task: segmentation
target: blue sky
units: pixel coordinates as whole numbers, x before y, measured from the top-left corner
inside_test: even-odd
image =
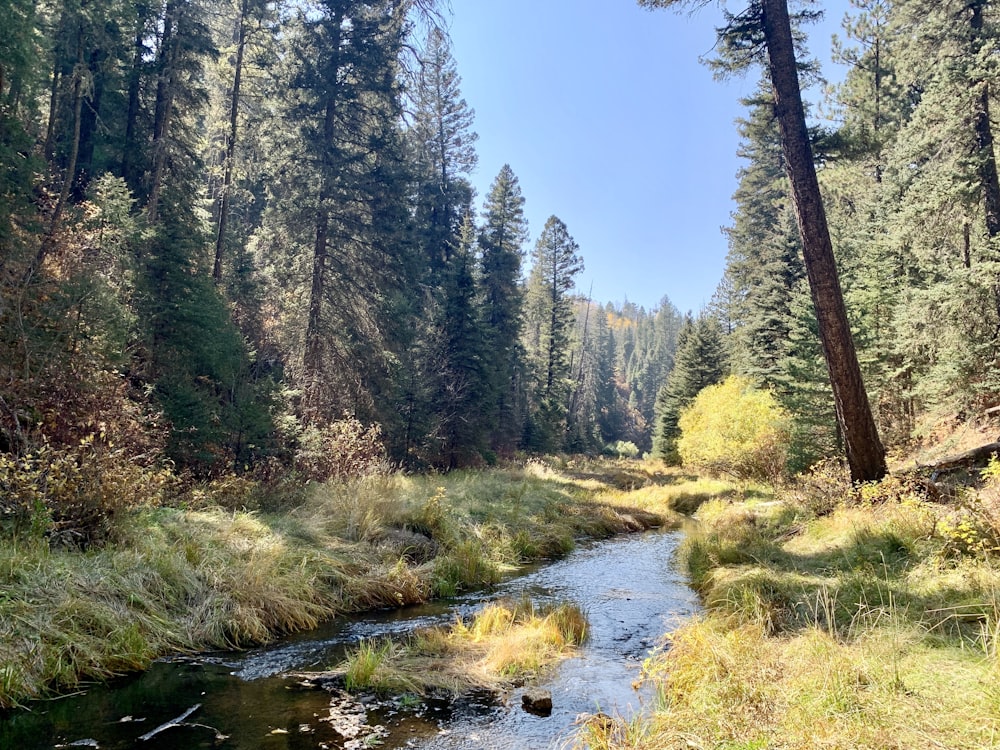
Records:
[[[465,99],[476,112],[479,166],[472,179],[478,193],[478,207],[504,162],[510,164],[522,186],[533,244],[550,214],[562,219],[579,245],[586,267],[576,286],[585,294],[593,284],[593,298],[601,302],[630,300],[651,310],[665,294],[682,311],[698,311],[709,301],[722,274],[727,247],[720,227],[729,224],[738,168],[736,119],[744,113],[738,100],[755,89],[756,75],[718,83],[698,58],[710,56],[722,15],[714,3],[692,14],[643,10],[632,0],[453,0],[450,32]],[[829,67],[829,35],[839,31],[848,0],[820,3],[828,9],[825,22],[809,29],[810,51]]]

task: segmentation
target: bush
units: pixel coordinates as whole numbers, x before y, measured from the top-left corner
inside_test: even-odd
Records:
[[[346,479],[388,472],[390,468],[387,460],[380,429],[377,425],[366,426],[352,416],[326,424],[295,424],[291,432],[297,444],[294,456],[294,467],[298,474],[308,480],[323,482],[332,479]]]
[[[740,479],[760,479],[772,481],[781,477],[785,472],[790,444],[790,417],[770,392],[755,388],[748,379],[731,375],[724,382],[703,389],[692,404],[682,412],[679,421],[681,436],[678,442],[678,449],[683,463],[713,474],[728,474]]]
[[[620,440],[610,444],[606,448],[607,452],[620,458],[635,458],[639,455],[640,451],[634,442]]]
[[[51,543],[84,548],[104,542],[113,529],[115,519],[124,512],[142,506],[154,506],[162,503],[166,494],[175,486],[176,480],[168,469],[141,466],[123,450],[91,433],[76,446],[55,448],[46,443],[33,452],[20,457],[0,453],[0,533],[8,537],[47,537]]]

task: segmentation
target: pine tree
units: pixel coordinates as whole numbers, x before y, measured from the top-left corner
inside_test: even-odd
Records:
[[[533,262],[527,285],[525,342],[533,370],[531,393],[532,409],[525,439],[528,448],[539,451],[548,451],[560,447],[566,428],[566,412],[571,383],[570,378],[569,347],[574,317],[571,297],[575,276],[583,270],[583,260],[576,254],[579,248],[560,219],[552,215],[547,222],[533,252]]]
[[[473,247],[475,229],[471,217],[467,216],[456,248],[449,259],[442,285],[435,330],[436,350],[434,380],[435,386],[433,402],[437,425],[433,433],[439,445],[431,460],[443,468],[452,469],[475,462],[484,451],[487,440],[483,410],[486,393],[485,361],[488,351],[484,346],[484,331],[478,306],[479,292],[475,282]]]
[[[523,320],[523,296],[521,281],[522,248],[527,239],[528,231],[523,209],[524,201],[517,179],[509,165],[504,165],[494,181],[483,207],[483,225],[478,242],[480,257],[480,281],[483,297],[483,319],[486,351],[490,352],[485,373],[488,395],[485,405],[485,422],[490,427],[493,449],[501,453],[509,453],[515,448],[523,429],[524,415],[521,411],[522,400],[518,392],[522,383],[523,352],[520,342]]]
[[[836,105],[843,118],[843,123],[837,137],[844,142],[851,157],[864,162],[866,170],[876,182],[881,182],[885,167],[885,146],[897,133],[907,109],[902,86],[897,82],[894,56],[895,32],[892,26],[892,4],[887,0],[849,0],[857,12],[846,16],[842,25],[848,40],[855,44],[845,45],[838,37],[834,38],[834,60],[850,66],[846,79],[837,89]]]
[[[657,396],[655,427],[653,441],[653,454],[669,463],[676,463],[680,460],[676,450],[676,441],[680,434],[678,423],[681,411],[693,401],[695,397],[703,388],[721,381],[727,373],[726,357],[720,327],[715,319],[704,314],[693,320],[689,314],[677,337],[677,347],[673,367]]]
[[[273,10],[259,0],[239,0],[229,5],[215,30],[220,50],[219,63],[213,69],[213,112],[209,120],[208,155],[206,162],[211,165],[208,174],[209,192],[213,200],[213,216],[215,223],[215,243],[212,276],[216,284],[222,283],[225,262],[234,249],[244,246],[259,220],[260,209],[252,209],[252,194],[246,195],[256,187],[250,179],[255,148],[260,149],[261,136],[247,126],[259,117],[260,104],[252,105],[253,97],[262,98],[265,93],[257,80],[266,79],[265,65],[274,65],[274,42],[269,26],[274,22]],[[232,222],[234,207],[244,213],[242,222]]]
[[[446,265],[456,245],[461,223],[470,206],[473,190],[465,177],[475,169],[477,157],[474,147],[477,136],[471,129],[475,113],[461,97],[460,80],[445,34],[435,27],[428,36],[414,93],[414,125],[411,132],[420,169],[420,182],[418,186],[418,221],[421,228],[422,240],[432,274]]]
[[[285,92],[283,107],[284,126],[274,134],[270,207],[257,243],[275,288],[272,296],[281,306],[281,330],[291,376],[303,392],[298,408],[307,421],[325,422],[346,413],[371,415],[374,410],[373,395],[388,366],[385,314],[389,289],[403,270],[402,220],[394,208],[402,201],[407,186],[395,166],[402,158],[398,64],[404,22],[397,3],[383,0],[328,1],[316,13],[299,19],[288,29],[285,76],[293,83]]]
[[[207,93],[202,83],[204,58],[213,51],[211,36],[205,21],[207,10],[199,0],[166,0],[160,23],[160,32],[154,66],[156,74],[155,99],[153,103],[151,153],[148,180],[149,187],[145,206],[148,222],[157,223],[161,199],[165,190],[175,190],[187,197],[196,193],[200,163],[197,152],[194,116],[207,101]]]

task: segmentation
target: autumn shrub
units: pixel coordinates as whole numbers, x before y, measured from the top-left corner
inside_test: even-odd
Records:
[[[352,416],[324,424],[296,424],[293,429],[296,446],[293,462],[296,472],[307,480],[318,481],[356,477],[377,473],[384,473],[389,467],[379,425],[365,425]]]
[[[853,489],[847,468],[843,461],[835,459],[825,459],[813,465],[808,471],[796,476],[795,481],[789,489],[789,497],[818,516],[829,514],[840,504],[850,497]]]
[[[678,447],[683,463],[715,475],[727,474],[742,480],[756,479],[774,480],[784,475],[790,443],[790,417],[770,392],[756,388],[747,378],[732,376],[721,383],[702,390],[691,405],[682,412],[679,421],[681,432]]]
[[[177,481],[169,470],[140,465],[123,450],[91,433],[76,446],[54,447],[45,442],[36,450],[21,456],[0,453],[0,530],[7,536],[47,536],[52,543],[83,547],[103,542],[113,530],[115,519],[125,511],[141,506],[158,506]]]
[[[1000,552],[1000,462],[995,455],[980,475],[984,483],[978,488],[967,488],[959,493],[955,501],[949,504],[947,511],[936,521],[935,532],[938,539],[943,542],[942,553],[947,557],[995,555]]]

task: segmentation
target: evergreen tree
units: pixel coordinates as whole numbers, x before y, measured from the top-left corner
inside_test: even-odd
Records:
[[[461,223],[471,204],[472,188],[465,176],[473,171],[478,160],[473,146],[478,136],[471,130],[474,112],[461,97],[460,80],[445,34],[435,27],[428,36],[414,93],[414,124],[411,133],[420,167],[420,183],[418,187],[418,220],[425,252],[432,273],[446,266],[456,245]]]
[[[384,317],[387,287],[397,282],[402,269],[401,215],[394,207],[403,200],[406,184],[399,179],[396,164],[402,157],[397,63],[404,24],[397,3],[329,0],[314,13],[299,19],[288,30],[287,75],[292,84],[285,97],[283,139],[274,143],[270,208],[257,245],[272,278],[274,298],[281,304],[281,332],[289,361],[289,372],[301,389],[300,412],[308,421],[325,422],[346,412],[371,416],[377,382],[386,375],[388,347]]]
[[[202,0],[167,0],[159,24],[160,31],[154,66],[156,76],[155,97],[152,114],[151,153],[148,177],[148,192],[145,205],[148,221],[152,224],[156,223],[164,191],[172,189],[186,198],[197,193],[199,163],[195,116],[207,101],[207,93],[202,82],[205,57],[213,52],[211,36],[206,23],[207,8],[202,5]]]
[[[643,424],[641,431],[647,434],[638,444],[644,451],[650,447],[647,425],[653,425],[656,399],[659,390],[673,366],[673,358],[677,343],[677,336],[684,319],[668,298],[664,297],[657,308],[648,314],[640,308],[635,327],[635,343],[630,360],[626,366],[627,380],[632,407],[641,417]]]
[[[731,328],[728,345],[733,371],[773,385],[781,369],[781,361],[788,336],[790,296],[797,280],[803,276],[800,244],[790,201],[773,107],[764,89],[746,103],[750,108],[750,116],[739,124],[743,141],[737,154],[748,161],[738,172],[739,185],[734,196],[737,205],[733,226],[727,229],[729,252],[727,258],[726,277],[733,286],[726,309],[721,312]]]
[[[524,201],[517,179],[509,165],[504,165],[494,181],[483,208],[483,227],[479,235],[480,277],[483,299],[483,320],[486,351],[490,352],[485,373],[488,395],[485,405],[485,422],[491,428],[493,450],[509,454],[517,444],[523,429],[524,417],[519,389],[523,384],[523,350],[520,343],[523,320],[523,295],[521,284],[522,247],[527,239],[528,231],[523,209]]]
[[[571,383],[570,379],[569,344],[574,320],[571,295],[575,276],[583,270],[583,260],[576,254],[579,248],[560,219],[552,215],[547,222],[533,252],[533,263],[527,283],[525,346],[533,369],[531,393],[532,404],[525,439],[526,446],[532,450],[547,451],[560,447],[566,428],[566,412]]]
[[[837,135],[853,159],[863,161],[866,170],[876,182],[881,182],[885,167],[885,146],[896,134],[907,110],[903,88],[897,81],[894,51],[896,33],[892,26],[892,3],[887,0],[850,0],[850,4],[858,12],[846,15],[842,25],[847,38],[854,44],[846,44],[834,36],[834,57],[836,61],[851,66],[844,82],[837,89],[836,106],[844,122]]]
[[[407,363],[425,383],[420,387],[406,389],[411,397],[421,392],[425,399],[410,398],[409,426],[421,425],[422,436],[413,435],[421,459],[450,469],[480,454],[484,444],[482,412],[485,389],[479,331],[471,331],[467,322],[478,317],[478,291],[474,286],[474,239],[471,218],[472,189],[466,175],[476,166],[475,135],[471,130],[473,113],[461,97],[460,80],[445,34],[432,27],[425,44],[411,97],[414,123],[408,134],[415,178],[415,220],[412,234],[423,256],[416,272],[412,308],[422,318],[432,322],[419,336],[409,337]]]
[[[681,411],[692,402],[695,397],[703,388],[721,381],[727,373],[726,357],[720,327],[715,319],[704,314],[693,320],[689,314],[678,334],[674,366],[658,394],[655,427],[653,442],[653,454],[669,463],[676,463],[680,460],[676,450],[676,441],[680,434],[678,424]]]
[[[452,469],[472,463],[483,453],[487,440],[483,410],[486,393],[484,331],[478,307],[479,295],[474,276],[473,244],[476,229],[467,215],[457,248],[449,259],[441,291],[441,298],[434,335],[437,342],[434,403],[437,425],[432,435],[440,445],[431,458],[434,463],[444,468]]]
[[[7,306],[4,302],[8,283],[4,277],[15,254],[20,255],[26,250],[21,239],[25,233],[16,228],[31,216],[31,193],[33,174],[38,167],[34,159],[22,156],[32,153],[32,141],[29,130],[35,119],[31,110],[32,85],[35,72],[31,64],[38,54],[34,36],[35,5],[27,0],[8,2],[4,20],[5,30],[0,36],[0,166],[0,279],[0,322],[3,322]]]
[[[220,51],[218,63],[211,69],[213,88],[207,140],[208,188],[212,201],[215,241],[212,275],[216,285],[223,281],[224,264],[233,252],[243,247],[259,224],[261,209],[253,204],[263,204],[263,188],[255,178],[255,161],[260,159],[264,128],[255,133],[249,124],[263,125],[260,100],[267,94],[260,82],[267,80],[266,69],[276,64],[272,27],[274,23],[274,9],[259,0],[239,0],[225,5],[214,29]],[[242,269],[246,273],[248,260],[245,255],[232,264],[234,271]],[[240,221],[233,222],[234,209],[238,212]]]
[[[148,371],[154,394],[171,426],[168,454],[175,462],[200,474],[239,469],[267,451],[272,436],[270,381],[255,378],[251,361],[239,332],[231,321],[225,301],[212,284],[207,269],[198,265],[210,243],[189,210],[164,201],[160,208],[160,222],[149,244],[143,263],[139,307],[145,326],[144,336]]]

